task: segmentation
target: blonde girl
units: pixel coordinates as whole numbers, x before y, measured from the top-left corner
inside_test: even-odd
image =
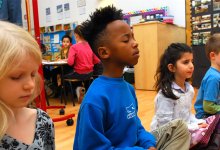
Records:
[[[13,24],[2,21],[0,21],[0,61],[1,59],[0,68],[0,128],[0,149],[39,149],[52,150],[55,148],[54,143],[54,126],[52,121],[46,113],[39,109],[33,109],[25,107],[40,93],[39,84],[40,78],[38,74],[38,69],[41,62],[41,53],[38,45],[34,38],[30,34],[20,27]]]

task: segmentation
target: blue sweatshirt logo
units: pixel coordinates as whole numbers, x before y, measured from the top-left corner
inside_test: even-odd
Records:
[[[127,115],[127,119],[131,119],[131,118],[135,117],[135,108],[133,104],[133,102],[130,106],[126,107]]]

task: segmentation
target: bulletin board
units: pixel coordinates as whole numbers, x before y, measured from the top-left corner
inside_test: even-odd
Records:
[[[210,36],[214,33],[216,33],[220,32],[220,1],[218,0],[191,0],[191,14],[192,34],[191,38],[192,42],[192,47],[194,55],[194,73],[192,79],[192,83],[194,87],[198,87],[199,88],[203,77],[210,66],[210,62],[207,57],[205,51],[205,45]]]
[[[76,43],[75,39],[73,35],[73,31],[74,29],[77,25],[77,23],[69,23],[65,24],[59,24],[52,26],[42,27],[40,28],[41,34],[41,43],[45,44],[47,54],[48,52],[51,53],[58,52],[62,45],[62,37],[67,34],[68,35],[72,35],[72,44],[74,44]]]
[[[62,42],[62,37],[67,33],[64,31],[57,31],[59,32],[45,33],[43,35],[43,44],[45,45],[46,49],[46,51],[54,53],[52,52],[55,52],[59,51],[60,46],[61,48]]]

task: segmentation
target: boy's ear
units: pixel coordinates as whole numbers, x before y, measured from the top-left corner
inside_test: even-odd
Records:
[[[110,50],[108,48],[104,47],[99,47],[98,49],[98,53],[100,57],[100,58],[105,59],[109,58],[110,56]]]
[[[213,60],[215,57],[215,52],[210,52],[209,54],[210,60]]]
[[[167,67],[170,72],[175,72],[175,68],[173,64],[172,65],[171,63],[167,65]]]

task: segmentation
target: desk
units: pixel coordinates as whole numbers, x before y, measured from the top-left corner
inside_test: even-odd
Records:
[[[66,60],[62,60],[51,62],[49,62],[44,60],[42,61],[43,67],[48,66],[60,66],[61,68],[61,104],[62,102],[62,94],[64,93],[65,98],[64,100],[66,106],[66,100],[65,89],[63,85],[63,74],[64,76],[63,68],[65,65],[69,65],[68,64]],[[68,126],[74,125],[72,124],[74,123],[72,117],[76,116],[74,115],[76,114],[70,114],[62,117],[55,118],[52,118],[53,122],[64,121],[62,120],[67,120],[66,122]],[[62,108],[60,109],[63,110],[64,114],[65,113],[63,109],[66,107],[64,106],[47,106],[46,109]],[[60,113],[61,115],[61,110]]]
[[[42,62],[43,66],[57,66],[61,67],[61,104],[63,101],[63,96],[62,96],[64,92],[64,100],[65,106],[67,104],[66,97],[65,93],[66,93],[63,83],[63,78],[64,74],[63,67],[66,65],[68,65],[67,60],[63,60],[55,61],[52,62],[43,60]]]
[[[63,59],[65,60],[51,61],[53,62],[50,61],[42,60],[42,64],[45,65],[56,66],[65,65],[69,64],[67,62],[67,60]]]

